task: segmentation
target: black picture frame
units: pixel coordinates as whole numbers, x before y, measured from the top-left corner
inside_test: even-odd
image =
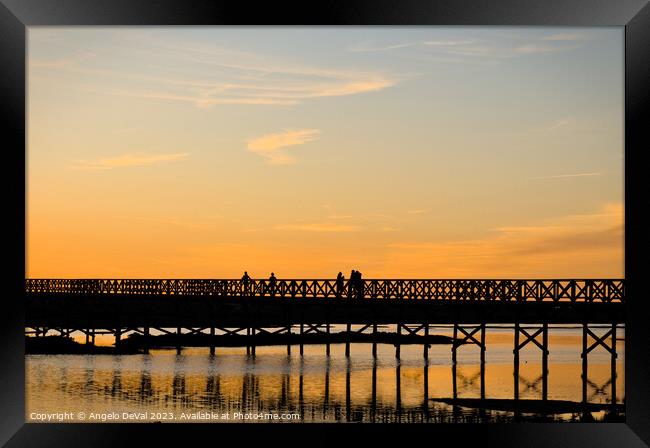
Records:
[[[296,4],[269,2],[258,5],[245,1],[145,0],[0,0],[0,118],[6,161],[4,165],[5,192],[4,221],[8,228],[5,239],[11,242],[5,270],[8,287],[3,290],[1,355],[2,377],[0,384],[0,442],[9,446],[130,446],[134,435],[171,442],[178,437],[192,444],[202,439],[223,442],[224,432],[241,429],[241,425],[205,425],[26,424],[24,404],[24,341],[25,213],[26,89],[25,85],[26,27],[40,25],[498,25],[555,26],[623,26],[625,31],[625,276],[627,283],[625,351],[626,423],[525,424],[455,425],[396,426],[360,425],[376,438],[399,430],[406,443],[438,443],[441,437],[452,437],[456,446],[476,442],[505,446],[530,447],[591,446],[641,447],[650,445],[650,396],[648,385],[650,378],[650,336],[644,326],[642,251],[649,246],[647,234],[642,231],[643,192],[648,190],[643,154],[650,146],[649,132],[650,48],[650,7],[647,0],[490,0],[401,0],[354,0]],[[266,436],[282,427],[292,432],[282,436],[288,443],[311,443],[304,437],[314,437],[309,425],[257,425],[252,433],[246,426],[240,436]],[[352,425],[329,425],[326,432],[336,444],[336,436],[347,437]]]

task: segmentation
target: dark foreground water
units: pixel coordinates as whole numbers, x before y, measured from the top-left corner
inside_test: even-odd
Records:
[[[488,329],[484,387],[486,402],[453,406],[437,400],[453,397],[453,374],[450,345],[433,345],[426,363],[420,345],[401,346],[401,361],[396,360],[394,346],[378,345],[378,360],[372,359],[371,344],[352,344],[350,358],[345,358],[344,345],[331,345],[331,355],[327,358],[324,345],[305,346],[303,357],[295,345],[289,357],[286,347],[258,347],[255,356],[247,355],[245,348],[219,348],[213,357],[207,348],[184,349],[179,356],[175,350],[153,350],[147,355],[28,355],[26,359],[26,420],[58,422],[285,422],[446,422],[559,421],[624,420],[624,413],[605,411],[550,413],[521,413],[508,408],[513,402],[500,402],[501,410],[485,409],[494,405],[490,399],[513,399],[515,390],[512,330]],[[583,395],[581,353],[582,341],[579,330],[552,328],[549,337],[548,401],[581,402]],[[586,389],[588,403],[612,404],[611,355],[600,347],[590,353]],[[459,347],[456,373],[457,398],[481,398],[481,383],[479,349],[475,346]],[[520,353],[519,398],[523,400],[542,399],[541,352],[530,345]],[[624,403],[624,344],[621,339],[617,345],[616,403]],[[449,334],[447,330],[437,329],[434,334]]]

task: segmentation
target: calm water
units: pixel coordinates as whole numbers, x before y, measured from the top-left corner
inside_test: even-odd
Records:
[[[28,355],[26,361],[26,389],[27,421],[112,422],[356,422],[447,422],[510,421],[518,417],[511,412],[451,406],[430,399],[453,397],[450,345],[431,346],[427,367],[420,345],[402,345],[400,362],[396,360],[394,346],[378,345],[378,359],[373,361],[370,344],[351,344],[351,358],[345,358],[344,345],[332,345],[330,357],[325,356],[325,345],[305,346],[302,358],[296,345],[289,356],[285,347],[257,347],[256,356],[247,356],[245,348],[219,348],[213,357],[207,348],[184,349],[179,356],[175,350],[153,350],[147,355]],[[580,330],[552,328],[549,333],[548,399],[580,402],[582,398]],[[488,329],[485,374],[485,398],[513,399],[514,391],[512,330]],[[611,403],[611,357],[602,347],[589,353],[587,396],[591,403]],[[479,347],[459,347],[456,374],[458,398],[480,398],[480,380]],[[541,352],[530,344],[520,352],[519,394],[521,399],[542,399]],[[617,345],[616,401],[622,404],[624,397],[624,343],[621,339]],[[545,418],[566,421],[580,420],[580,414],[555,414]],[[606,412],[591,412],[595,420],[601,420]],[[431,334],[450,334],[447,329],[434,329]],[[518,418],[533,419],[534,415],[524,414]]]

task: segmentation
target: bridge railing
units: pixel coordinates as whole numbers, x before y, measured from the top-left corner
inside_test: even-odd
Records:
[[[114,294],[127,295],[161,295],[237,297],[323,298],[431,300],[528,302],[537,301],[574,302],[625,302],[625,281],[621,279],[514,280],[421,280],[369,279],[353,285],[348,281],[341,283],[331,279],[279,279],[275,281],[255,279],[244,281],[235,279],[26,279],[25,290],[31,294],[65,294],[98,295]]]

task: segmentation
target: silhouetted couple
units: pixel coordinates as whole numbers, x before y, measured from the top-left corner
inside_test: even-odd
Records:
[[[247,272],[245,270],[244,274],[241,279],[242,291],[242,295],[250,295],[250,283],[251,279]]]
[[[246,270],[243,275],[241,280],[242,286],[242,295],[250,295],[251,291],[251,279]],[[276,291],[277,279],[274,273],[272,272],[267,284],[267,289],[273,297]]]
[[[355,297],[359,299],[363,298],[364,286],[361,272],[354,270],[351,271],[350,279],[348,283],[348,297],[351,298]]]

